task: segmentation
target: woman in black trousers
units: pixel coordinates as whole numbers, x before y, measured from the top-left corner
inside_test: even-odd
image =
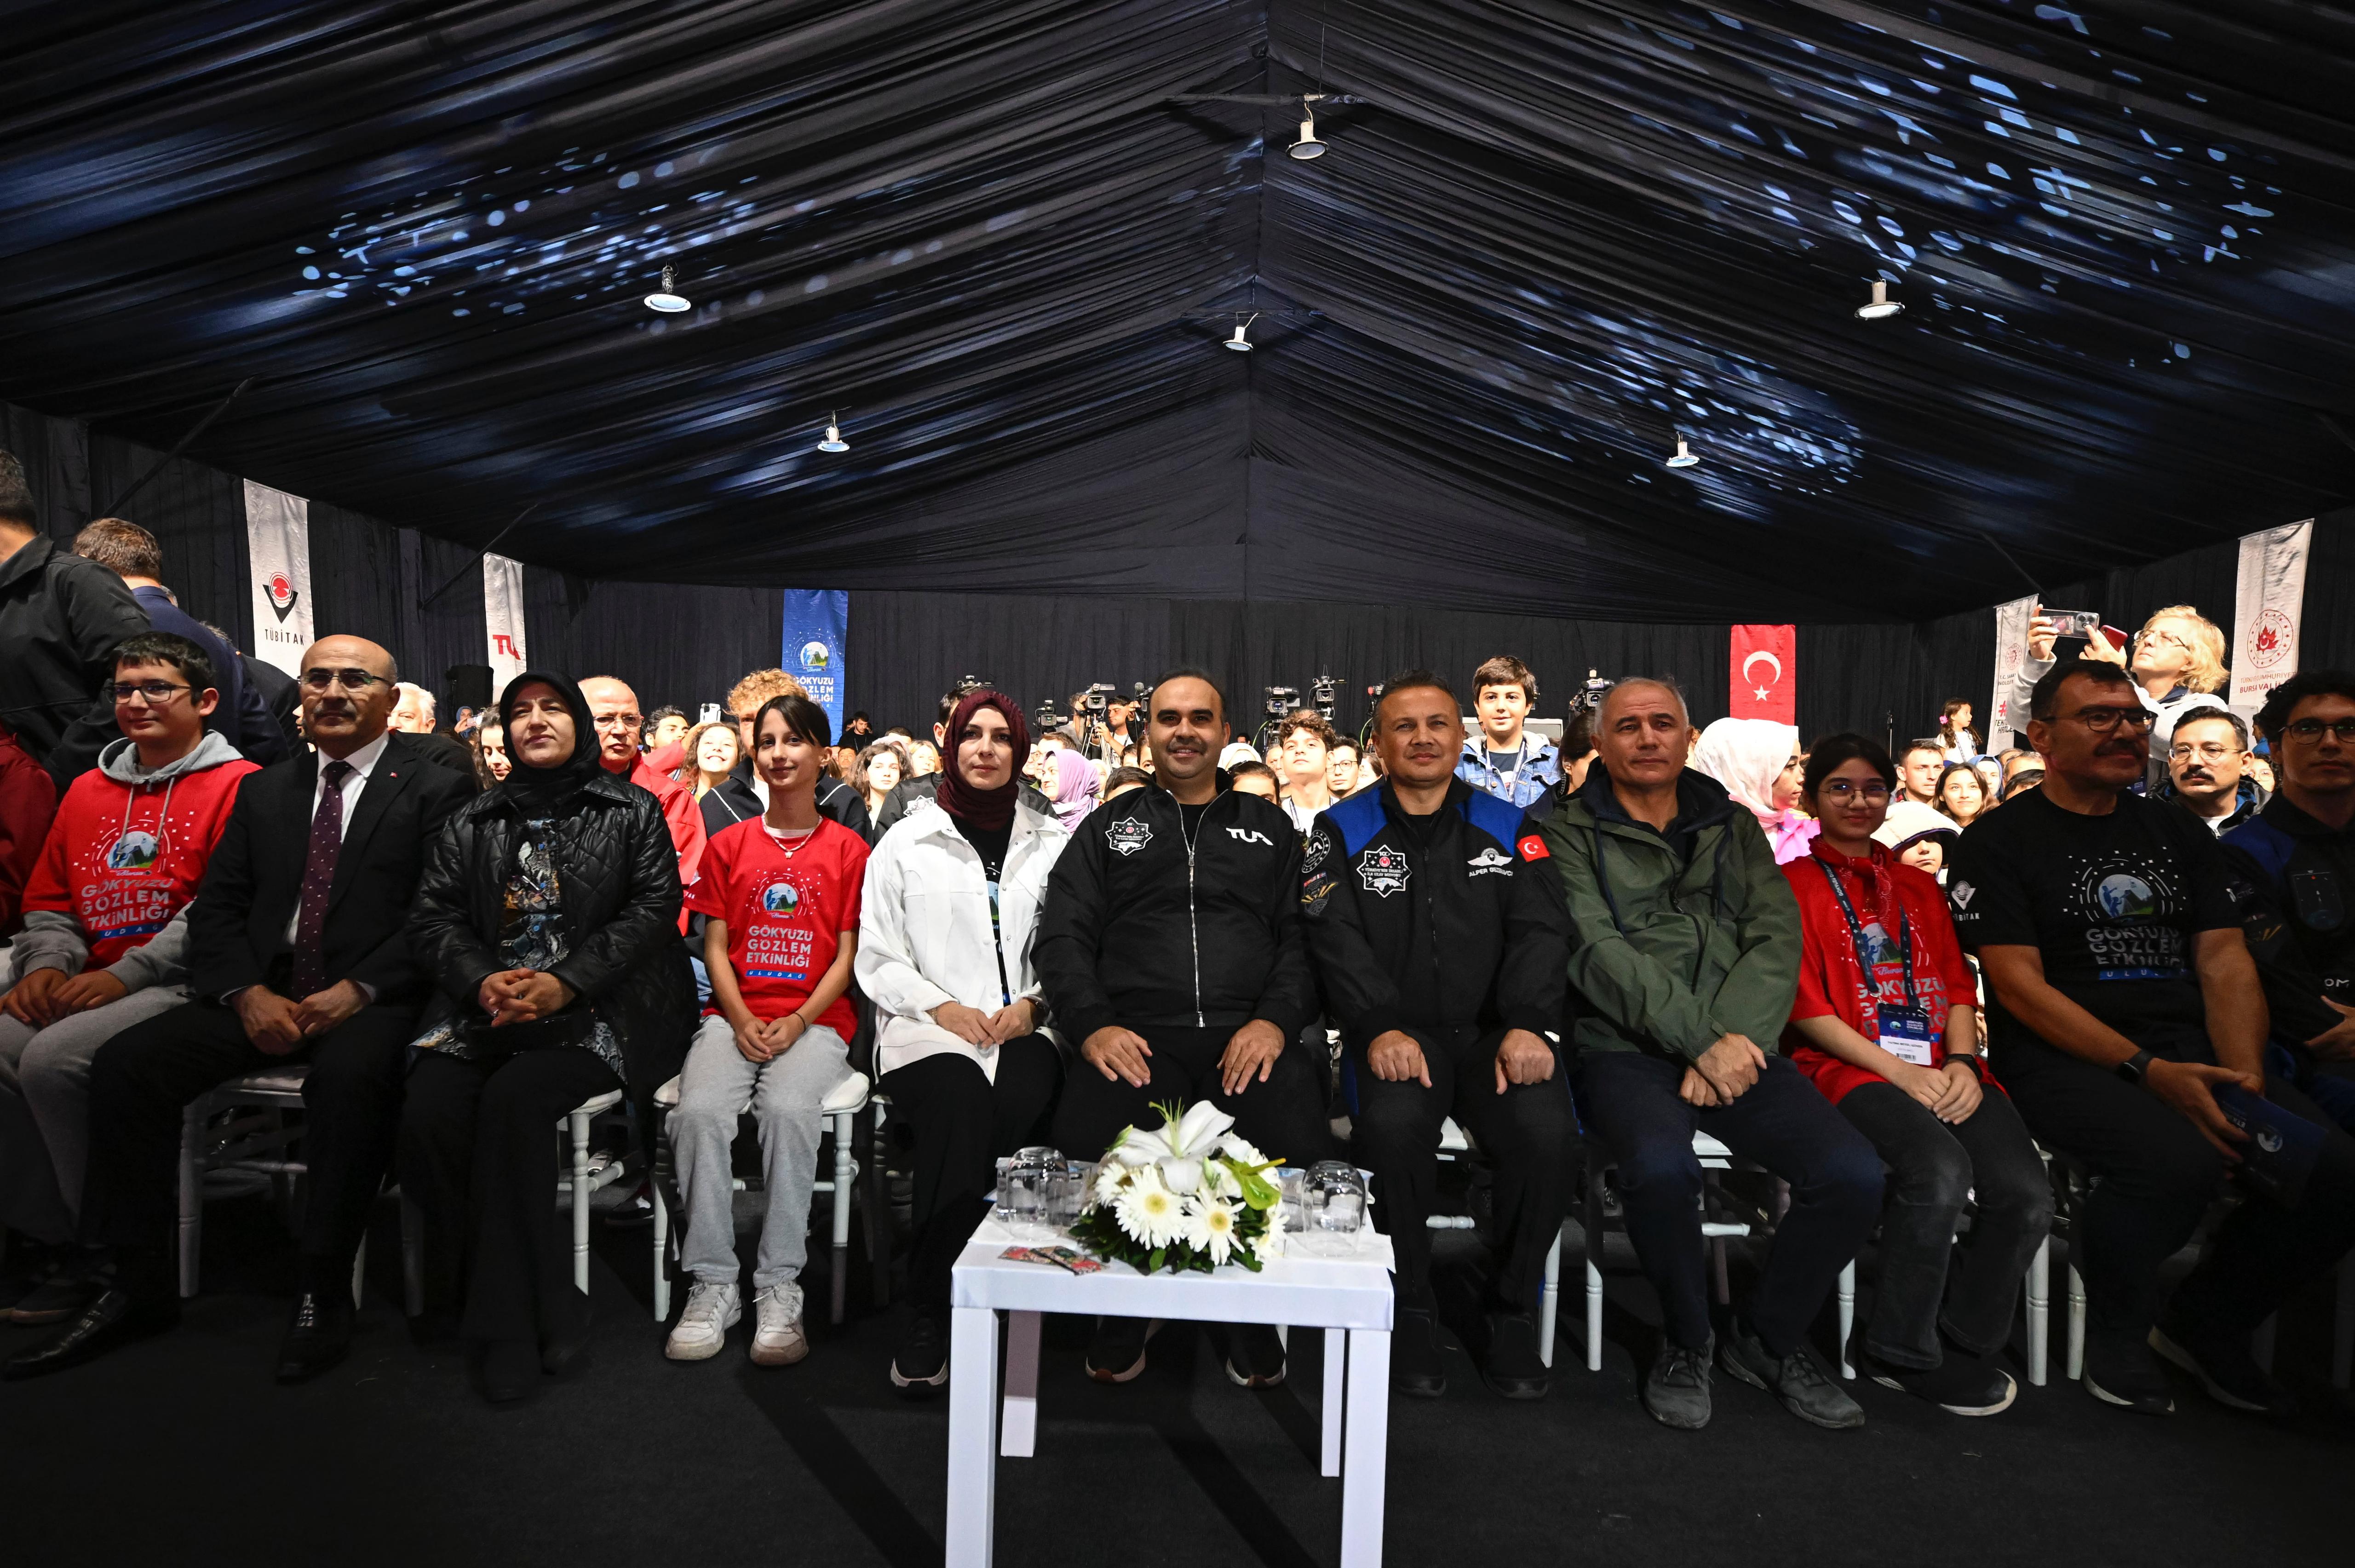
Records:
[[[517,1399],[574,1359],[589,1337],[588,1298],[572,1285],[570,1242],[556,1195],[567,1161],[557,1124],[581,1103],[627,1086],[641,1100],[679,1069],[695,1017],[693,979],[677,935],[682,896],[673,844],[655,797],[604,771],[586,700],[568,678],[528,672],[509,683],[498,705],[512,767],[507,778],[453,817],[426,860],[410,937],[435,984],[407,1088],[398,1155],[402,1188],[425,1213],[428,1319],[461,1333],[479,1356],[483,1393],[495,1404]]]

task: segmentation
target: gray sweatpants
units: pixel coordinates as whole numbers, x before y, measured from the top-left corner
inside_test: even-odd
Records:
[[[724,1017],[705,1018],[694,1040],[681,1075],[680,1101],[669,1117],[669,1129],[686,1213],[682,1266],[699,1282],[733,1282],[741,1272],[734,1247],[730,1151],[740,1118],[748,1108],[755,1118],[763,1154],[766,1207],[754,1273],[755,1290],[795,1281],[806,1260],[805,1234],[823,1127],[822,1102],[847,1073],[847,1044],[828,1026],[812,1025],[785,1053],[760,1065],[744,1058]]]
[[[102,1006],[67,1017],[37,1031],[12,1017],[0,1013],[0,1221],[40,1241],[58,1243],[71,1240],[80,1208],[87,1155],[88,1088],[91,1061],[100,1047],[123,1030],[186,1002],[190,993],[181,985],[159,985],[135,991]]]

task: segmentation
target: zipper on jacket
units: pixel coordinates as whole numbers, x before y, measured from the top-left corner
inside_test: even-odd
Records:
[[[1208,810],[1215,802],[1215,795],[1210,802],[1206,802],[1203,816],[1193,837],[1186,833],[1183,803],[1177,801],[1173,792],[1167,791],[1178,810],[1180,836],[1186,846],[1187,857],[1189,938],[1192,949],[1194,998],[1196,1004],[1197,1028],[1207,1027],[1202,1008],[1199,961],[1199,929],[1196,916],[1195,883],[1196,839],[1208,825]]]

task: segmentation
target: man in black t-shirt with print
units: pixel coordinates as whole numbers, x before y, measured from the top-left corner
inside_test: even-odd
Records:
[[[1955,848],[1948,888],[1960,937],[1980,958],[1992,1003],[1987,1012],[1993,1066],[2036,1138],[2099,1178],[2079,1208],[2076,1260],[2089,1297],[2083,1382],[2104,1402],[2160,1414],[2173,1409],[2169,1383],[2151,1351],[2198,1376],[2211,1395],[2232,1407],[2283,1414],[2296,1406],[2251,1356],[2249,1337],[2295,1287],[2329,1269],[2355,1239],[2355,1145],[2291,1086],[2262,1074],[2268,1017],[2257,971],[2243,941],[2222,851],[2205,826],[2177,807],[2129,792],[2147,763],[2150,716],[2123,670],[2083,662],[2058,666],[2034,686],[2028,736],[2046,763],[2045,781],[1969,827]],[[2199,1266],[2167,1301],[2160,1268],[2193,1234],[2228,1172],[2240,1178],[2247,1198],[2221,1226]],[[2235,1103],[2270,1123],[2256,1144],[2225,1112]],[[2276,1184],[2295,1168],[2286,1202]]]

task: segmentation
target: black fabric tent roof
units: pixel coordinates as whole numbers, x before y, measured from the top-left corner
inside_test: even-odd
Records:
[[[2355,408],[2355,17],[2288,4],[1604,0],[1060,3],[1056,0],[480,0],[468,4],[87,1],[13,11],[11,93],[0,111],[0,396],[166,445],[251,376],[193,451],[266,482],[454,538],[500,550],[581,574],[689,581],[1428,603],[1645,620],[1917,619],[2308,515],[2348,494]],[[1290,160],[1297,103],[1234,101],[1320,91],[1323,159]],[[696,310],[664,319],[640,303],[667,263]],[[1853,316],[1876,277],[1907,307],[1892,321]],[[851,451],[813,450],[837,408]],[[1215,346],[1252,312],[1252,355]],[[1701,464],[1662,468],[1680,437]]]

